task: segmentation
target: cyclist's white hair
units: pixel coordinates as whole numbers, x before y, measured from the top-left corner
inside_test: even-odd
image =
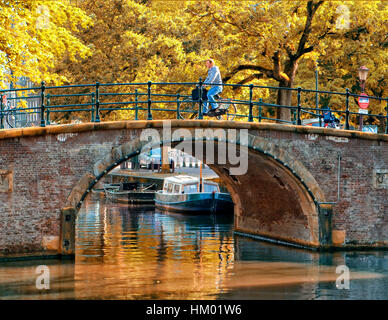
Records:
[[[214,60],[210,58],[208,59],[206,59],[205,62],[208,61],[212,64],[215,64]]]

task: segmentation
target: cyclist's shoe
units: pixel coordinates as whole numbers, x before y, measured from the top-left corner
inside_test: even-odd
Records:
[[[215,108],[214,115],[217,116],[224,115],[226,113],[227,109],[223,108],[217,108],[216,110]]]
[[[215,114],[215,110],[217,109],[211,109],[205,114],[208,116],[214,116]]]

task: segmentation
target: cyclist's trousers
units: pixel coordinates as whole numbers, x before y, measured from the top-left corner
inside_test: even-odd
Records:
[[[222,86],[214,86],[207,92],[208,101],[205,101],[203,107],[203,112],[207,112],[208,104],[210,101],[211,109],[215,109],[218,106],[215,99],[214,100],[214,96],[222,92]]]

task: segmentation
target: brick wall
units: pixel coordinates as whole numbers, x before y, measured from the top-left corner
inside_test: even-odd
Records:
[[[230,165],[211,166],[226,182],[235,202],[236,227],[242,231],[312,246],[319,246],[317,212],[312,200],[334,202],[332,219],[333,241],[334,246],[388,246],[388,137],[384,135],[337,131],[328,129],[263,124],[231,123],[219,121],[172,121],[172,128],[186,127],[192,131],[199,126],[206,128],[248,128],[253,145],[269,150],[269,157],[252,148],[249,154],[249,169],[247,174],[233,179],[226,174],[224,168]],[[60,236],[60,212],[68,201],[72,191],[85,174],[95,175],[94,165],[106,157],[113,149],[138,139],[142,129],[152,126],[161,130],[162,121],[137,121],[94,124],[81,124],[40,128],[17,129],[0,131],[0,254],[57,250]],[[340,164],[340,197],[338,201],[338,168]],[[275,159],[271,158],[271,152],[278,155]],[[295,168],[296,176],[291,173]]]

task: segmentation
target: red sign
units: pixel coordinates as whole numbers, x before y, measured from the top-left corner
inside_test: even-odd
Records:
[[[369,99],[367,94],[363,93],[361,93],[360,97],[358,99],[358,103],[360,108],[363,109],[367,109],[369,106]]]
[[[3,105],[6,105],[7,103],[7,96],[5,95],[2,96],[2,101]]]

